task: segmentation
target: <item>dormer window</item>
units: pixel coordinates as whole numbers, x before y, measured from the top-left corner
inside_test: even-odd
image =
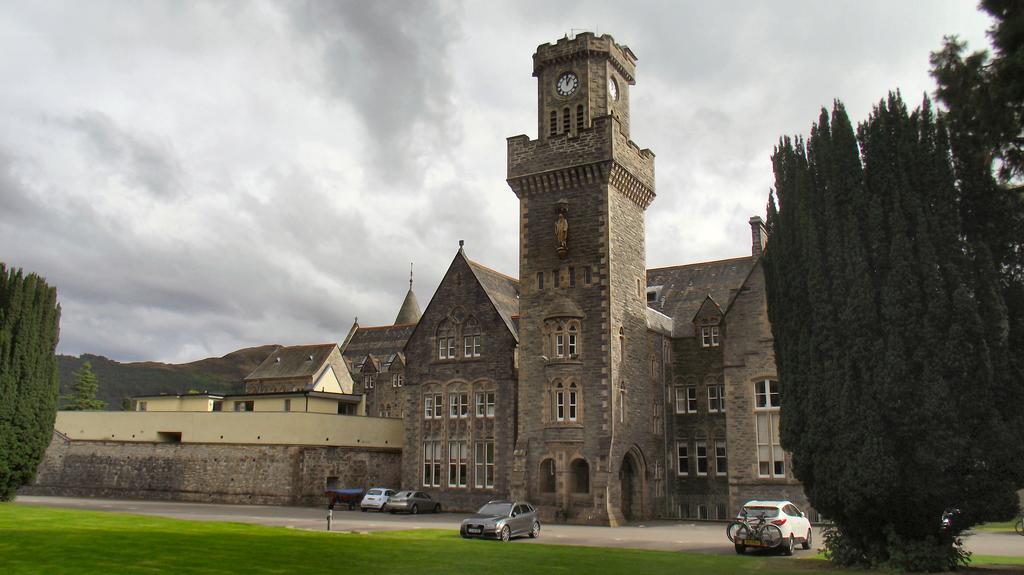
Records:
[[[661,294],[662,286],[648,286],[646,293],[646,299],[647,303],[656,303],[659,299]]]
[[[720,345],[719,326],[705,326],[701,328],[701,343],[702,347],[717,347]]]

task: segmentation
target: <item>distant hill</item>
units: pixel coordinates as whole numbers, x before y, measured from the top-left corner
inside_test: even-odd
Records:
[[[209,358],[183,364],[168,364],[156,362],[121,363],[99,355],[83,354],[79,357],[58,355],[61,395],[68,395],[73,379],[73,373],[86,361],[90,362],[99,380],[98,398],[108,403],[107,410],[120,410],[124,399],[137,395],[165,393],[183,393],[191,390],[227,393],[243,391],[242,379],[251,372],[280,345],[266,345],[238,350],[218,358]]]

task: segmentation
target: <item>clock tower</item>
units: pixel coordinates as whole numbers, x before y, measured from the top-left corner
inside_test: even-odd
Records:
[[[662,457],[652,427],[655,401],[647,366],[647,322],[644,212],[654,198],[654,154],[629,139],[629,89],[634,83],[636,57],[628,47],[617,44],[611,36],[584,33],[539,47],[533,57],[534,75],[538,80],[538,137],[534,141],[524,135],[508,138],[508,183],[520,201],[520,333],[517,435],[511,478],[512,495],[533,501],[545,516],[583,523],[613,524],[654,515],[647,462]]]

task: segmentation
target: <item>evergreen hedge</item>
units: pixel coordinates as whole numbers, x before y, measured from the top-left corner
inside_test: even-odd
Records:
[[[972,191],[970,183],[959,180],[946,129],[926,98],[920,108],[910,113],[899,94],[890,94],[856,130],[838,101],[830,114],[823,109],[807,140],[783,138],[772,156],[778,205],[769,201],[770,238],[765,257],[769,309],[781,389],[780,435],[783,447],[792,453],[794,474],[802,483],[811,504],[837,526],[826,542],[833,561],[923,571],[952,568],[968,559],[956,543],[960,532],[979,521],[1008,519],[1017,511],[1016,489],[1024,484],[1024,381],[1011,365],[1005,287],[987,245],[964,234],[959,208]],[[944,530],[939,519],[948,507],[960,508],[963,520]]]
[[[55,351],[58,340],[60,308],[56,300],[56,289],[48,285],[44,279],[34,274],[25,275],[21,270],[13,270],[0,263],[0,500],[12,500],[17,489],[31,481],[51,439],[55,417],[58,388],[58,378]]]

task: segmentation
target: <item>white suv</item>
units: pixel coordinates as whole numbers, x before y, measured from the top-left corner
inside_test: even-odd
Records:
[[[795,548],[796,543],[800,543],[803,549],[810,549],[812,545],[812,531],[810,522],[803,513],[790,501],[766,500],[754,500],[746,503],[737,518],[745,518],[752,523],[763,516],[764,521],[778,528],[782,536],[781,540],[777,545],[786,555],[792,555]],[[743,553],[747,546],[755,546],[751,540],[738,539],[734,541],[737,553]]]
[[[361,510],[365,512],[368,509],[374,509],[378,511],[383,511],[384,507],[388,502],[391,496],[395,496],[395,490],[384,488],[371,488],[363,498],[360,504]]]

